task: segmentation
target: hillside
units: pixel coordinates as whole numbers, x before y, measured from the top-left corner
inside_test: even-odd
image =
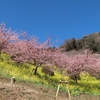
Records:
[[[87,49],[87,48],[91,50],[93,53],[98,52],[96,53],[100,53],[100,32],[96,32],[90,35],[86,35],[82,38],[81,39],[77,39],[73,38],[69,40],[65,40],[64,43],[59,47],[62,48],[65,52],[68,51],[74,50],[78,51],[83,49]]]
[[[10,81],[11,80],[3,77],[0,77],[0,100],[55,100],[55,92],[57,92],[52,89],[48,87],[41,86],[27,83],[19,82],[17,81],[15,85],[15,87],[11,87]],[[100,97],[98,96],[81,95],[80,95],[78,96],[72,97],[72,100],[100,100]],[[57,100],[69,100],[67,95],[63,92],[59,92],[59,94],[57,98]]]
[[[10,59],[9,55],[2,53],[0,57],[0,100],[55,100],[55,95],[57,90],[58,82],[62,78],[68,81],[69,81],[69,87],[72,99],[73,100],[100,100],[100,80],[99,80],[94,77],[88,76],[90,75],[84,75],[86,74],[81,75],[81,80],[78,80],[78,84],[74,84],[76,83],[72,80],[68,78],[68,76],[61,74],[61,71],[59,74],[59,71],[55,71],[55,76],[52,76],[52,77],[41,72],[41,66],[38,70],[38,74],[37,75],[33,75],[32,72],[32,68],[34,68],[35,67],[26,63],[24,63],[18,64],[14,62]],[[66,87],[63,85],[61,85],[57,100],[66,100],[68,99],[68,95]],[[12,88],[10,82],[10,80],[12,76],[15,76],[16,80],[15,87]]]
[[[64,81],[68,83],[68,87],[66,89],[66,84],[62,84],[60,85],[60,89],[58,97],[58,100],[63,100],[68,99],[69,92],[72,98],[73,96],[73,100],[80,100],[80,98],[84,100],[85,100],[89,97],[90,98],[94,100],[100,97],[100,61],[100,57],[99,53],[98,55],[89,54],[89,50],[86,48],[91,48],[89,49],[93,51],[93,53],[98,52],[99,48],[99,33],[96,33],[90,36],[84,36],[84,38],[79,40],[72,39],[68,42],[66,42],[67,46],[63,47],[66,51],[74,50],[82,53],[82,51],[80,50],[87,49],[84,55],[79,55],[75,56],[73,55],[69,56],[64,53],[61,52],[60,49],[52,48],[50,45],[50,41],[49,37],[44,43],[37,42],[39,41],[35,38],[28,38],[25,33],[22,40],[21,41],[19,35],[15,35],[11,30],[6,30],[4,25],[1,25],[0,40],[0,76],[1,84],[0,82],[1,87],[0,89],[1,95],[1,99],[4,100],[35,100],[33,99],[40,100],[51,100],[55,99],[55,95],[58,87],[58,83],[61,79],[64,83]],[[15,77],[16,81],[15,87],[12,88],[10,82],[11,77]],[[78,54],[75,52],[73,52],[73,54]],[[98,47],[97,45],[98,42]]]
[[[38,84],[38,86],[27,83],[19,82],[17,81],[14,87],[11,87],[10,81],[11,80],[6,78],[0,77],[0,100],[53,100],[54,96],[56,96],[53,94],[55,94],[54,92],[49,89],[51,88],[44,87],[40,85],[40,87]]]

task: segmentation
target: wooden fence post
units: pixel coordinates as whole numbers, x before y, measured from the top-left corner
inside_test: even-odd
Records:
[[[69,89],[68,84],[66,84],[68,93],[69,99],[70,100],[71,100],[70,92]]]
[[[68,85],[68,81],[61,81],[60,79],[58,86],[56,94],[56,100],[57,98],[60,86],[60,84],[66,84],[67,91],[68,91],[69,100],[71,100],[70,92],[69,89]]]
[[[56,94],[56,100],[57,98],[60,86],[60,84],[58,84],[58,86]]]

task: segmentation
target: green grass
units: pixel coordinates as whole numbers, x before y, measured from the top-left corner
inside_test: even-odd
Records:
[[[94,77],[92,77],[88,74],[85,74],[85,73],[81,75],[81,80],[79,80],[77,85],[74,85],[76,84],[72,81],[70,81],[70,90],[72,95],[78,95],[83,93],[84,94],[93,95],[97,96],[98,94],[100,97],[100,80],[99,80]]]
[[[69,88],[72,96],[80,95],[81,94],[85,94],[98,96],[99,95],[100,97],[100,80],[87,74],[82,73],[81,76],[81,80],[78,81],[78,84],[74,84],[76,83],[72,80],[68,78],[68,76],[61,75],[58,71],[55,71],[55,76],[52,76],[52,77],[41,72],[41,67],[38,68],[38,70],[37,75],[34,75],[32,71],[32,70],[35,66],[25,63],[23,64],[17,64],[10,59],[9,55],[8,55],[1,53],[0,62],[0,76],[7,77],[7,78],[11,78],[12,76],[16,77],[16,79],[23,82],[27,82],[34,83],[34,84],[47,86],[54,88],[56,92],[56,90],[58,85],[58,81],[61,79],[68,80],[69,82]],[[60,90],[61,91],[63,91],[67,93],[66,87],[65,85],[61,85]]]

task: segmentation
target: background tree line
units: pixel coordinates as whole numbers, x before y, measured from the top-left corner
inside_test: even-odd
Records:
[[[65,40],[64,43],[59,47],[61,48],[65,51],[75,50],[86,49],[88,48],[89,49],[92,51],[94,52],[92,53],[98,52],[96,53],[100,53],[100,32],[97,32],[90,35],[86,36],[85,36],[81,39],[77,39],[73,38],[69,40]]]

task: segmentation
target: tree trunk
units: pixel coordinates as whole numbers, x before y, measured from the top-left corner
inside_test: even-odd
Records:
[[[37,73],[38,66],[37,65],[35,69],[33,69],[34,71],[34,75],[38,74]]]
[[[0,61],[2,61],[1,56],[1,50],[0,53]]]
[[[35,63],[35,66],[37,67],[33,68],[32,73],[34,69],[34,75],[38,74],[37,73],[37,71],[38,67],[42,65],[42,63],[38,64]]]
[[[78,78],[76,74],[75,77],[75,81],[77,85],[77,82]]]

